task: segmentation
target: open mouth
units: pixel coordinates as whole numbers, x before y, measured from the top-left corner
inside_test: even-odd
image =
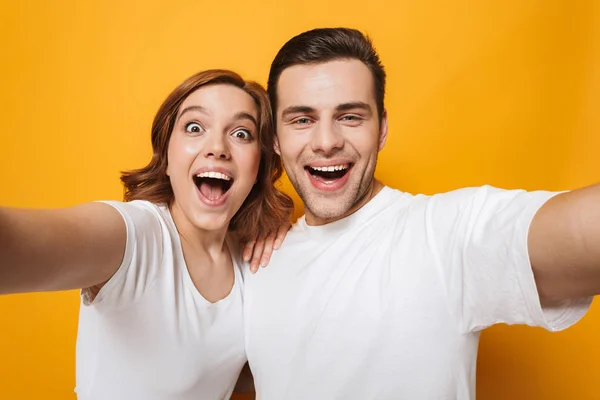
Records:
[[[339,165],[318,167],[306,166],[305,168],[310,175],[314,178],[320,181],[325,182],[332,182],[340,179],[344,177],[349,171],[353,164],[341,164]]]
[[[203,196],[211,202],[216,202],[224,196],[231,187],[233,183],[233,177],[219,172],[209,171],[200,173],[194,176],[194,182]]]

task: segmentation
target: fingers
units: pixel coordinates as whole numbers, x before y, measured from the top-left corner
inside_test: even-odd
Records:
[[[277,233],[277,235],[274,242],[274,249],[279,249],[285,238],[287,234],[287,233],[291,227],[291,223],[286,225],[282,225],[279,229]]]
[[[250,262],[250,271],[255,274],[257,270],[258,270],[261,259],[265,245],[265,239],[264,237],[260,237],[256,242],[254,246],[253,251],[252,258]]]
[[[247,262],[251,259],[256,241],[257,240],[253,240],[245,244],[242,255],[243,261]]]
[[[270,260],[273,250],[274,250],[275,234],[270,234],[265,240],[264,248],[262,252],[262,254],[260,258],[260,266],[265,268],[268,264]]]
[[[259,268],[267,266],[270,260],[273,251],[280,248],[292,224],[287,223],[287,224],[281,226],[276,233],[272,233],[265,237],[261,236],[256,239],[245,244],[242,255],[243,260],[250,263],[250,271],[255,274]]]

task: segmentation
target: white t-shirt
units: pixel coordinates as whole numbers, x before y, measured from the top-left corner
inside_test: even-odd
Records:
[[[134,201],[129,203],[107,202],[121,213],[127,225],[127,242],[123,262],[115,274],[91,302],[86,291],[82,291],[77,349],[77,392],[79,400],[168,400],[229,399],[245,360],[243,325],[242,278],[238,260],[234,260],[235,279],[233,289],[227,297],[215,303],[210,303],[197,290],[189,274],[183,255],[178,232],[167,208],[144,201]]]
[[[289,232],[282,248],[274,253],[268,268],[245,276],[244,299],[246,349],[259,400],[442,399],[474,399],[476,360],[480,330],[498,323],[535,325],[554,331],[566,328],[583,317],[592,299],[569,301],[553,309],[542,309],[535,284],[527,248],[528,227],[536,211],[553,193],[541,192],[505,191],[486,186],[459,190],[434,196],[410,195],[386,187],[366,205],[351,216],[323,226],[308,226],[302,218]]]

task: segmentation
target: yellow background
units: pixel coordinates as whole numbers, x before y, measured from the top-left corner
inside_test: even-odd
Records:
[[[600,180],[600,3],[596,0],[502,0],[482,1],[382,0],[222,1],[2,1],[0,8],[0,205],[56,208],[99,199],[121,199],[119,171],[144,165],[150,157],[149,127],[160,102],[181,80],[201,69],[228,67],[265,84],[269,65],[278,48],[293,35],[313,27],[345,25],[367,31],[374,39],[389,74],[387,102],[390,118],[390,135],[376,174],[387,184],[411,192],[433,193],[469,185],[491,184],[507,188],[566,190]],[[551,334],[536,328],[500,326],[485,332],[481,341],[478,376],[478,399],[600,399],[600,312],[595,305],[583,321],[564,333]],[[77,292],[0,297],[0,399],[74,399],[74,358],[78,305]]]

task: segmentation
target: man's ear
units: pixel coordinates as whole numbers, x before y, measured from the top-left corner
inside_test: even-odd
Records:
[[[277,135],[275,135],[274,140],[274,149],[276,153],[280,156],[281,156],[281,153],[279,145],[279,141]]]
[[[383,149],[387,139],[388,125],[387,110],[384,109],[382,115],[380,123],[379,142],[379,152]]]

